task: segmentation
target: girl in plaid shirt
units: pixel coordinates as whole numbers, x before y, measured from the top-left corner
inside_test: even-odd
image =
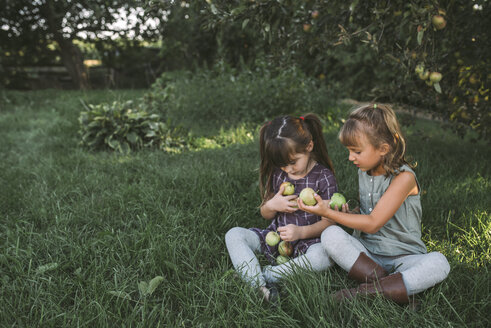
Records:
[[[320,243],[320,236],[323,230],[334,223],[324,217],[298,210],[296,199],[304,188],[310,187],[324,198],[329,199],[338,190],[333,167],[322,132],[321,122],[315,114],[308,114],[303,117],[281,116],[263,125],[260,131],[260,188],[262,200],[260,212],[263,217],[271,222],[267,228],[250,228],[234,227],[226,233],[225,240],[230,257],[234,267],[242,279],[261,292],[265,300],[271,301],[278,296],[275,284],[280,278],[293,273],[298,269],[321,271],[330,267],[332,263]],[[293,250],[289,262],[277,264],[278,246],[269,246],[266,242],[266,235],[272,231],[277,231],[282,240],[290,243]],[[263,253],[272,264],[261,268],[256,253]],[[291,182],[295,187],[294,194],[285,196],[283,182]]]

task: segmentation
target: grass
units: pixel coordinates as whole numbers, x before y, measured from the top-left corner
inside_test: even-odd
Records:
[[[145,91],[93,91],[87,92],[46,90],[35,92],[0,92],[0,280],[0,326],[37,327],[71,326],[90,327],[120,326],[143,327],[320,327],[343,326],[366,327],[489,327],[491,238],[490,199],[491,185],[489,145],[459,139],[435,122],[404,119],[410,154],[418,161],[417,174],[423,190],[423,238],[430,251],[441,251],[451,263],[451,273],[444,282],[419,295],[421,309],[416,312],[379,298],[372,300],[360,299],[348,304],[336,304],[328,297],[331,292],[345,286],[354,286],[338,267],[322,273],[304,272],[285,280],[281,289],[281,302],[277,309],[261,302],[259,296],[242,283],[234,273],[224,243],[224,233],[233,226],[267,226],[258,211],[259,200],[257,179],[258,155],[257,141],[246,141],[221,148],[171,154],[148,150],[125,155],[105,152],[90,152],[78,146],[78,114],[82,109],[80,98],[87,103],[140,98]],[[336,139],[336,127],[325,131],[341,190],[351,199],[357,194],[356,172],[346,159],[346,152]],[[139,290],[140,281],[147,282],[160,275],[165,279],[150,295]]]

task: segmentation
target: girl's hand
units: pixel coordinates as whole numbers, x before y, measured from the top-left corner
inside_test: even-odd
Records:
[[[281,239],[287,241],[292,242],[301,239],[301,229],[299,226],[292,224],[287,224],[289,225],[279,227],[277,230],[280,235]]]
[[[349,205],[346,203],[342,205],[339,209],[337,205],[335,205],[334,210],[339,211],[346,213],[351,213],[351,211],[349,209]],[[329,201],[329,207],[330,205],[330,199]]]
[[[294,212],[299,209],[296,207],[297,203],[293,201],[290,201],[298,197],[297,195],[293,195],[283,196],[283,193],[285,188],[286,187],[282,186],[275,196],[268,201],[268,207],[272,210],[279,212],[293,213]]]
[[[299,208],[300,209],[307,212],[312,213],[319,216],[328,217],[328,211],[330,210],[329,206],[330,200],[323,200],[318,194],[314,194],[314,198],[316,199],[317,203],[316,205],[312,206],[305,205],[301,199],[299,197],[297,200]]]

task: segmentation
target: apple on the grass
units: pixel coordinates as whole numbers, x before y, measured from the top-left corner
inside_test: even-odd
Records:
[[[280,238],[279,234],[275,231],[269,231],[265,238],[266,239],[266,243],[270,246],[275,246],[279,243],[281,238]]]
[[[285,187],[283,193],[285,196],[294,194],[295,188],[293,184],[291,182],[285,181],[280,186],[280,190],[283,185]]]
[[[316,199],[314,197],[315,192],[312,188],[306,187],[308,188],[305,188],[301,191],[299,196],[305,205],[312,206],[316,205],[317,203]]]
[[[280,254],[280,255],[289,257],[290,256],[293,254],[293,248],[290,242],[286,241],[281,241],[278,246],[278,250]]]
[[[333,210],[337,205],[338,209],[341,209],[342,205],[344,205],[346,202],[346,198],[340,193],[334,193],[331,198],[330,202],[330,206]]]
[[[279,255],[276,259],[276,263],[279,265],[283,264],[289,261],[289,257],[281,255]]]

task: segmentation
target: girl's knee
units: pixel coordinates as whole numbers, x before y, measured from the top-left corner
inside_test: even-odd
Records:
[[[448,262],[448,261],[444,255],[438,252],[432,252],[428,254],[428,259],[430,263],[434,266],[435,270],[441,271],[445,278],[447,277],[450,271],[450,266]]]
[[[327,253],[324,249],[321,244],[315,244],[311,246],[310,246],[306,254],[306,257],[310,263],[310,264],[314,270],[315,271],[322,271],[327,269],[328,268],[332,265],[331,261]]]
[[[322,245],[327,252],[329,253],[332,248],[337,248],[340,239],[343,238],[343,234],[347,233],[340,227],[336,225],[332,225],[327,228],[322,232],[321,237],[321,241]]]
[[[336,225],[331,225],[324,230],[321,235],[321,240],[332,240],[337,238],[340,234],[341,233],[345,231],[340,227]]]
[[[227,232],[225,235],[225,240],[226,244],[230,244],[229,243],[237,240],[240,238],[241,238],[242,233],[241,233],[243,228],[239,227],[234,227],[227,231]]]

